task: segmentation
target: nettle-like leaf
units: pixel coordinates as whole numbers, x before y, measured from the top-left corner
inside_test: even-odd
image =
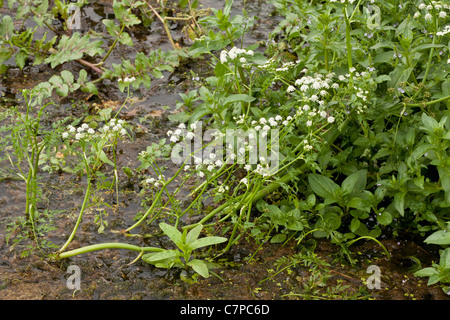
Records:
[[[80,33],[76,32],[70,38],[66,35],[62,36],[59,43],[57,47],[57,52],[53,54],[44,61],[46,63],[50,63],[52,68],[56,67],[56,66],[72,60],[80,59],[86,54],[90,56],[101,55],[104,51],[101,47],[103,42],[99,40],[97,41],[91,41],[89,34],[81,37]]]

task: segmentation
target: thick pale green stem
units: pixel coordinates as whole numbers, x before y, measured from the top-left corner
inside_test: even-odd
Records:
[[[110,249],[123,249],[135,251],[140,252],[159,252],[164,250],[164,249],[153,247],[141,247],[134,245],[122,243],[103,243],[101,244],[97,244],[83,247],[58,254],[57,257],[61,259],[71,257],[77,255],[86,253],[99,250]]]
[[[64,251],[71,242],[73,239],[76,233],[80,223],[82,219],[83,213],[89,200],[91,186],[90,179],[88,179],[88,186],[86,190],[85,196],[82,207],[80,210],[76,224],[70,236],[66,242],[61,248],[59,251],[60,252]]]

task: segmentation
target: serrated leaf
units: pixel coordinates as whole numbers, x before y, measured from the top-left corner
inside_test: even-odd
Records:
[[[103,42],[99,40],[95,41],[90,41],[90,36],[86,35],[82,37],[77,31],[70,38],[66,35],[62,36],[59,43],[57,47],[57,52],[52,54],[48,58],[43,61],[46,63],[50,63],[51,67],[53,68],[68,61],[80,59],[86,54],[90,56],[94,56],[98,54],[102,54],[104,51],[101,47]]]

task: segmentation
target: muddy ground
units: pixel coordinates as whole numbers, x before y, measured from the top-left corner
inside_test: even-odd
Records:
[[[277,260],[300,253],[301,249],[294,241],[285,245],[265,243],[260,249],[258,243],[244,237],[225,254],[216,259],[223,265],[208,279],[198,278],[193,282],[190,274],[185,275],[176,269],[168,270],[158,269],[139,260],[135,263],[136,253],[123,250],[110,250],[98,251],[58,261],[43,258],[38,250],[22,259],[20,250],[11,250],[11,243],[7,243],[7,226],[24,213],[25,183],[11,177],[0,177],[0,299],[11,300],[37,299],[56,300],[85,299],[103,300],[122,299],[130,300],[153,299],[393,299],[441,300],[450,299],[439,286],[426,286],[426,279],[414,278],[413,273],[417,268],[417,258],[426,267],[439,258],[435,247],[425,247],[421,241],[412,241],[406,236],[380,240],[391,254],[391,259],[387,259],[379,245],[373,242],[359,242],[350,247],[357,264],[352,266],[343,259],[338,259],[339,249],[326,241],[318,241],[315,252],[325,265],[317,269],[299,264],[291,267],[276,275]],[[119,145],[119,166],[137,167],[137,154],[152,142],[158,141],[172,124],[167,117],[173,111],[180,92],[186,92],[195,86],[189,72],[193,71],[201,76],[205,68],[197,61],[184,61],[174,73],[165,75],[164,79],[154,80],[149,90],[140,90],[134,94],[135,104],[121,115],[134,124],[136,131],[133,141],[125,141]],[[98,235],[92,212],[85,215],[81,227],[69,249],[97,243],[118,241],[144,246],[166,247],[170,245],[162,237],[128,237],[112,232],[131,225],[136,214],[142,209],[138,181],[130,180],[122,172],[120,184],[121,190],[118,207],[108,212],[109,229]],[[48,237],[58,248],[64,243],[72,229],[83,199],[84,181],[69,174],[54,172],[43,174],[43,209],[64,210],[53,217],[56,230],[49,232]],[[13,65],[3,77],[0,86],[5,104],[19,99],[19,89],[31,87],[66,67],[77,74],[82,66],[71,62],[54,71],[45,65],[37,67],[27,66],[23,71]],[[116,105],[125,98],[111,83],[106,82],[101,85],[99,99],[80,95],[81,104],[63,100],[50,111],[55,119],[71,115],[83,114],[82,105],[93,108],[94,104],[106,107]],[[246,38],[246,42],[263,41],[280,18],[272,15],[273,8],[263,1],[236,2],[234,13],[239,14],[244,6],[249,15],[259,15],[261,22]],[[171,49],[162,27],[156,20],[148,34],[137,33],[132,36],[139,41],[133,51],[154,47]],[[108,2],[102,1],[86,12],[85,21],[93,30],[99,20],[107,15],[110,9]],[[374,264],[381,268],[381,288],[369,289],[364,280],[368,278],[367,267]],[[66,282],[70,274],[66,272],[70,265],[79,266],[81,273],[80,290],[69,289]],[[117,62],[132,49],[118,46],[108,62]],[[151,234],[157,232],[153,226],[144,226],[137,234]],[[172,31],[176,40],[182,40],[181,26],[174,26]],[[114,194],[104,193],[104,202],[115,203]],[[216,1],[201,1],[205,7],[220,7]]]

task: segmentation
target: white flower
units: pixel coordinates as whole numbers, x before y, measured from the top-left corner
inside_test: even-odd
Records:
[[[105,125],[103,128],[104,133],[105,132],[109,130],[110,129],[109,126]]]
[[[353,67],[349,69],[350,73],[352,73],[356,71],[357,70]]]
[[[199,173],[198,171],[198,177],[202,178],[203,176],[204,178],[204,173],[200,171]]]
[[[321,117],[325,118],[327,116],[327,112],[325,111],[321,111],[320,114]]]
[[[193,132],[189,132],[186,134],[186,138],[189,140],[192,140],[194,137],[195,136]]]
[[[64,132],[62,135],[63,140],[64,139],[68,138],[69,134],[68,132]]]
[[[414,18],[419,18],[421,16],[420,12],[416,12],[414,15]]]
[[[248,61],[243,57],[241,57],[239,61],[242,63],[246,63]]]
[[[244,168],[245,170],[250,171],[251,169],[251,165],[245,165]]]
[[[209,165],[207,168],[207,170],[211,172],[214,168],[214,165]]]
[[[445,11],[441,11],[439,14],[439,17],[442,18],[446,18],[447,15]]]
[[[69,127],[69,132],[74,133],[76,132],[76,128],[72,126]]]
[[[177,142],[178,141],[178,137],[174,135],[172,137],[171,135],[170,141],[173,142]]]
[[[308,127],[312,126],[312,121],[310,120],[307,121],[307,125]]]
[[[289,87],[288,85],[287,91],[288,93],[291,92],[295,91],[295,87],[291,85]]]
[[[337,78],[341,81],[344,81],[345,80],[345,76],[341,75]]]
[[[182,129],[186,128],[185,124],[184,123],[180,123],[178,126],[178,128]]]
[[[248,179],[247,178],[243,178],[239,181],[246,185],[248,184]]]
[[[120,133],[122,135],[126,135],[127,133],[126,129],[122,129]]]
[[[417,7],[421,10],[422,10],[427,6],[423,3],[422,3]]]
[[[77,132],[80,133],[81,133],[85,130],[84,129],[83,127],[79,127],[78,129],[77,127]]]
[[[309,89],[308,85],[304,84],[300,87],[300,89],[303,93],[304,92],[308,90]]]
[[[89,134],[94,134],[95,132],[95,130],[91,128],[89,128],[88,131]]]
[[[78,133],[75,135],[75,139],[78,140],[82,139],[83,138],[83,134],[82,133]]]
[[[249,50],[245,53],[248,55],[253,56],[254,54],[255,53],[251,50]]]
[[[328,123],[333,123],[335,120],[335,118],[331,116],[327,118]]]
[[[220,160],[216,160],[215,165],[217,167],[221,167],[223,164],[224,163]]]
[[[190,126],[191,129],[194,130],[197,128],[197,123],[192,123]]]
[[[224,50],[223,50],[220,55],[220,60],[223,65],[226,61],[227,63],[227,52]]]
[[[432,15],[429,13],[425,15],[425,20],[430,21],[432,19]]]

